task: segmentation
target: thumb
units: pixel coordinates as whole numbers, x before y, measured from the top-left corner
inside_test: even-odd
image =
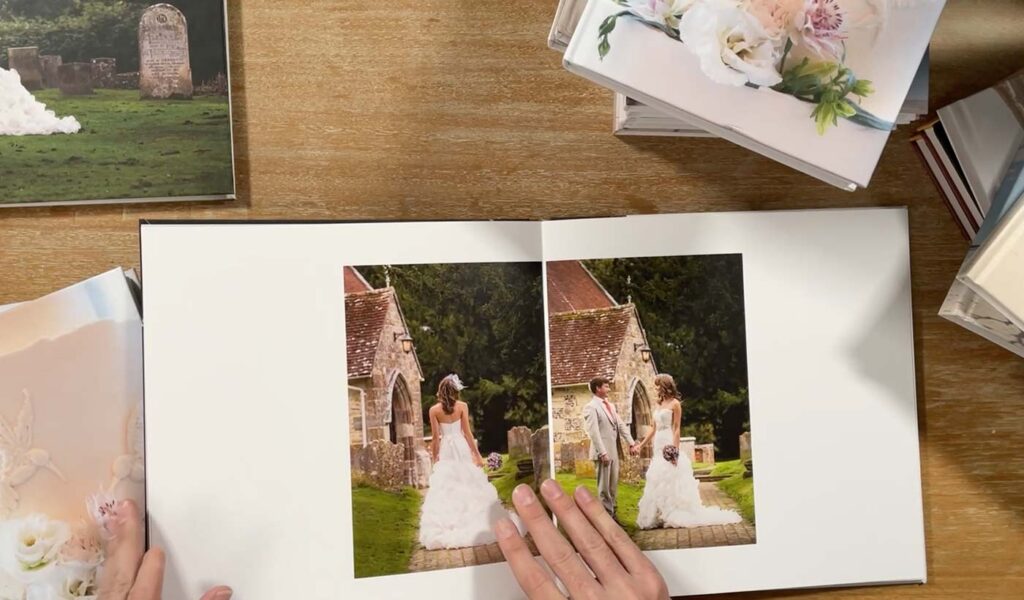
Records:
[[[230,587],[224,586],[217,586],[204,593],[200,600],[228,600],[232,597],[233,591]]]

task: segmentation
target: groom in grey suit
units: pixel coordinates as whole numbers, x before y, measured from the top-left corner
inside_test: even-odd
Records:
[[[616,500],[621,451],[618,441],[620,437],[628,444],[630,454],[636,454],[639,450],[638,445],[631,436],[629,429],[616,412],[614,407],[607,399],[610,392],[610,381],[603,377],[596,377],[590,381],[589,388],[593,395],[592,400],[582,408],[586,432],[590,440],[590,459],[595,461],[598,481],[599,498],[611,516],[615,518]]]

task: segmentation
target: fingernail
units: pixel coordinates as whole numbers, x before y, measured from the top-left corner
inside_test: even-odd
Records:
[[[500,518],[495,525],[495,532],[498,540],[506,540],[512,537],[517,533],[517,529],[510,519],[506,518]]]
[[[546,499],[552,500],[560,498],[564,495],[564,493],[560,486],[555,480],[547,479],[541,484],[541,490]]]
[[[228,600],[233,596],[233,591],[229,589],[224,589],[226,590],[221,590],[216,593],[213,600]]]
[[[580,484],[575,490],[574,494],[577,501],[581,504],[588,504],[593,502],[594,498],[586,487]]]
[[[524,484],[520,484],[513,492],[513,498],[516,503],[524,506],[528,506],[536,502],[536,497],[530,487]]]

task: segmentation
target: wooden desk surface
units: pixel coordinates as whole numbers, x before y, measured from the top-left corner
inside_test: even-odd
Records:
[[[847,194],[719,139],[620,139],[611,135],[611,94],[562,70],[559,56],[544,46],[556,0],[520,0],[512,2],[272,0],[230,0],[235,131],[240,201],[228,204],[12,209],[0,211],[0,303],[30,299],[118,265],[138,266],[138,218],[371,219],[541,218],[635,213],[904,205],[910,206],[918,381],[929,572],[928,585],[828,591],[757,593],[746,598],[1023,598],[1024,587],[1024,361],[935,315],[967,247],[908,141],[907,128],[893,135],[869,189]],[[950,0],[932,44],[931,103],[936,108],[984,88],[1024,66],[1024,3],[1019,0]],[[885,468],[886,442],[864,432],[864,459]],[[842,473],[819,473],[808,477],[841,477]],[[866,490],[867,499],[886,490]]]

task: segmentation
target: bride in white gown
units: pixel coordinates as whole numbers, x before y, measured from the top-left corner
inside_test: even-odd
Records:
[[[684,528],[741,522],[742,518],[737,512],[703,505],[699,493],[699,485],[693,474],[692,465],[685,453],[678,453],[682,410],[678,391],[672,377],[667,374],[658,374],[655,380],[659,403],[653,414],[656,428],[650,431],[640,443],[641,447],[653,439],[653,457],[646,474],[646,483],[638,508],[637,525],[641,530],[662,527],[673,528]],[[666,447],[675,448],[678,455],[674,463],[664,457]]]
[[[437,395],[438,401],[429,411],[432,434],[431,450],[434,464],[420,518],[419,541],[426,549],[463,548],[496,542],[491,526],[500,517],[509,515],[522,531],[518,518],[503,507],[493,486],[482,469],[483,460],[478,450],[470,428],[467,404],[459,399],[459,393],[464,387],[456,374],[444,378],[439,385]]]
[[[82,127],[73,116],[58,118],[52,110],[47,110],[45,105],[37,100],[21,83],[21,79],[17,72],[0,68],[0,135],[20,136],[25,135],[46,135],[58,133],[68,134],[77,133]]]

